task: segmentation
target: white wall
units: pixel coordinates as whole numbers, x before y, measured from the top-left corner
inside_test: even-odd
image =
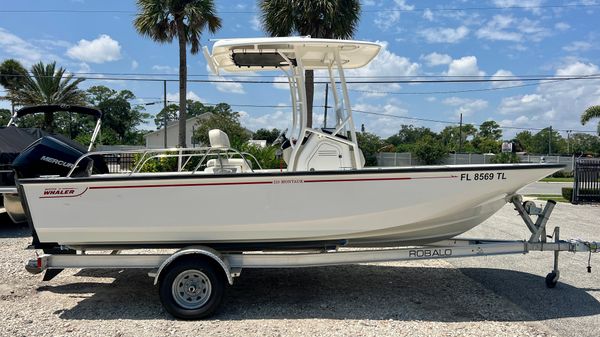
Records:
[[[145,136],[147,148],[164,148],[164,128],[152,133]],[[178,123],[171,124],[167,128],[167,148],[176,147],[178,144],[178,139],[179,135],[178,128]],[[197,120],[196,118],[188,119],[186,126],[186,147],[192,147],[192,136]]]

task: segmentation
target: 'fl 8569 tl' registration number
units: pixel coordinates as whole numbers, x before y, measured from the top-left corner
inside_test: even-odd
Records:
[[[504,172],[471,172],[469,173],[461,173],[460,178],[461,181],[482,181],[501,180],[505,180],[507,179]]]

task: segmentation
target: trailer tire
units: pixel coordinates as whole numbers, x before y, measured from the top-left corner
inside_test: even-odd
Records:
[[[554,272],[552,272],[546,275],[545,281],[547,288],[555,288],[558,282],[556,279],[557,274]]]
[[[195,258],[187,258],[180,261],[174,261],[161,279],[159,286],[159,293],[160,299],[165,309],[174,317],[186,320],[191,320],[204,318],[212,315],[217,310],[221,303],[224,295],[226,279],[225,281],[222,271],[216,269],[213,263],[206,260]]]

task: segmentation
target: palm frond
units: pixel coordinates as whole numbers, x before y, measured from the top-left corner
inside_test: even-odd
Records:
[[[581,124],[584,125],[589,121],[592,119],[596,118],[600,118],[600,105],[594,105],[596,106],[591,106],[587,108],[581,116]]]

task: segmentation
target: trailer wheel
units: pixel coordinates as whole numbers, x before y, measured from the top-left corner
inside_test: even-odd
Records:
[[[556,279],[557,274],[555,272],[551,272],[546,276],[545,281],[547,288],[555,288],[558,282]]]
[[[169,313],[175,317],[188,320],[204,318],[213,314],[219,306],[222,300],[225,288],[225,283],[222,272],[216,270],[209,261],[196,259],[186,259],[179,262],[175,261],[161,280],[159,287],[159,293],[162,304]]]

